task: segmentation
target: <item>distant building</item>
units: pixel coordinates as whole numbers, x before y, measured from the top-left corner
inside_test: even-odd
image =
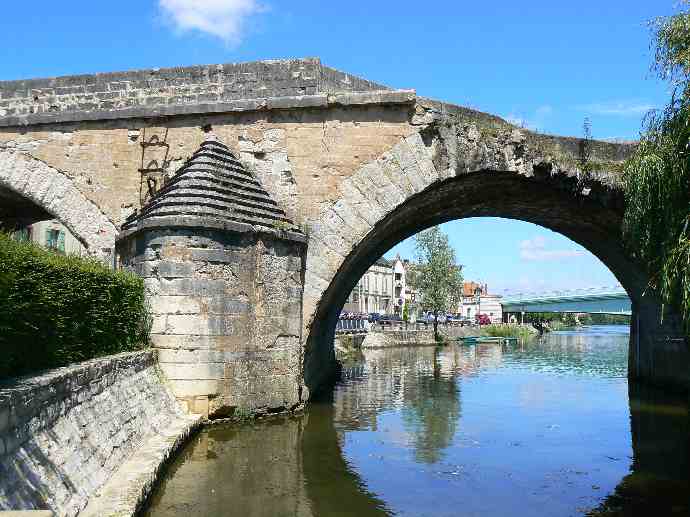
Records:
[[[79,240],[61,223],[57,220],[46,220],[21,228],[13,233],[14,239],[25,241],[31,241],[52,250],[62,254],[83,254],[85,248]]]
[[[393,262],[393,308],[394,314],[402,316],[403,314],[405,302],[405,291],[407,286],[406,279],[406,267],[398,255]]]
[[[463,294],[461,303],[459,304],[458,311],[463,316],[474,320],[477,314],[484,314],[488,316],[493,323],[500,323],[502,320],[502,313],[501,296],[489,294],[487,284],[481,284],[469,281],[463,283]]]
[[[380,258],[366,271],[348,297],[343,309],[346,312],[392,314],[393,308],[393,264],[384,258]]]
[[[410,285],[410,281],[415,275],[415,264],[406,259],[405,258],[402,262],[405,272],[405,282],[404,295],[405,305],[407,308],[408,320],[414,322],[421,316],[421,293]]]
[[[409,319],[416,318],[419,299],[418,292],[407,285],[407,272],[410,266],[409,260],[403,260],[398,256],[391,261],[381,257],[366,271],[348,297],[343,309],[347,312],[366,313],[376,313],[403,316],[404,308],[407,304]]]

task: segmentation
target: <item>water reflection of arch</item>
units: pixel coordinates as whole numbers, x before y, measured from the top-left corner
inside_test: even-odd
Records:
[[[623,478],[614,491],[605,498],[599,506],[592,511],[593,516],[613,516],[690,515],[690,425],[687,396],[667,392],[637,384],[630,384],[629,389],[633,459],[631,473]]]
[[[387,516],[391,514],[382,500],[368,490],[359,475],[353,470],[345,459],[341,446],[343,437],[336,429],[334,422],[334,409],[332,404],[315,404],[311,407],[303,430],[301,454],[305,488],[313,516],[365,515],[369,517]]]
[[[311,404],[303,436],[304,447],[302,453],[307,490],[316,515],[386,515],[388,511],[384,503],[369,491],[357,474],[350,469],[343,446],[345,433],[377,428],[379,415],[388,411],[402,409],[400,418],[414,450],[416,460],[421,463],[435,462],[449,444],[455,434],[461,411],[460,394],[455,375],[458,368],[467,369],[461,355],[454,347],[443,351],[432,347],[418,348],[396,348],[364,351],[364,360],[351,366],[344,365],[342,376],[343,380],[325,403]]]

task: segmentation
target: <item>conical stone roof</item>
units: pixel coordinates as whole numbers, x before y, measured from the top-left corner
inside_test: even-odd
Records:
[[[204,221],[211,227],[232,227],[236,223],[279,230],[295,230],[295,226],[254,176],[247,170],[226,145],[216,139],[206,139],[191,157],[163,186],[140,211],[129,217],[122,226],[122,230],[128,233],[142,227],[162,226],[154,223],[173,218],[187,225],[193,222],[195,226],[205,226]]]

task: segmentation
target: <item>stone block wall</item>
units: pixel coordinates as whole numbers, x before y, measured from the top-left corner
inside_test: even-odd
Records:
[[[64,112],[86,112],[172,104],[190,104],[218,102],[239,99],[308,95],[316,93],[320,74],[320,63],[318,59],[297,59],[292,60],[180,67],[119,72],[0,82],[0,117],[7,117],[32,114],[54,114]]]
[[[305,253],[306,247],[303,241],[280,238],[275,235],[207,229],[161,228],[148,230],[120,243],[119,251],[123,265],[143,276],[153,312],[152,344],[159,350],[160,367],[174,394],[191,412],[217,417],[231,416],[238,409],[259,413],[294,409],[301,404],[302,364],[302,297]]]
[[[688,366],[690,362],[690,340],[684,331],[681,317],[666,307],[662,320],[661,302],[649,293],[635,301],[633,299],[630,342],[628,361],[628,373],[630,379],[683,392],[690,392],[690,372]]]
[[[0,81],[0,126],[14,124],[22,117],[43,122],[58,120],[79,120],[84,114],[139,109],[144,113],[155,107],[175,105],[184,106],[207,105],[241,100],[307,96],[333,92],[387,90],[387,87],[322,65],[318,57],[286,60],[273,60],[141,70],[9,81]]]
[[[416,345],[424,346],[425,345],[436,345],[433,330],[390,330],[381,332],[369,332],[361,345],[362,348],[383,348]]]
[[[45,374],[0,385],[0,510],[37,509],[52,509],[57,516],[73,516],[86,506],[88,500],[111,476],[116,470],[149,436],[162,432],[170,422],[182,415],[182,410],[162,384],[155,365],[155,351],[148,350],[111,356],[51,371]]]

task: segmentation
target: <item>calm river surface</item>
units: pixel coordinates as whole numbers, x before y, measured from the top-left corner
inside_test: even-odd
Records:
[[[343,378],[328,400],[312,404],[303,417],[285,418],[243,426],[212,427],[200,433],[179,455],[153,498],[149,517],[260,516],[490,516],[645,515],[687,515],[690,509],[688,399],[676,399],[648,389],[627,386],[628,327],[603,326],[550,334],[542,340],[514,346],[489,345],[410,348],[365,351],[363,356],[344,365]]]

